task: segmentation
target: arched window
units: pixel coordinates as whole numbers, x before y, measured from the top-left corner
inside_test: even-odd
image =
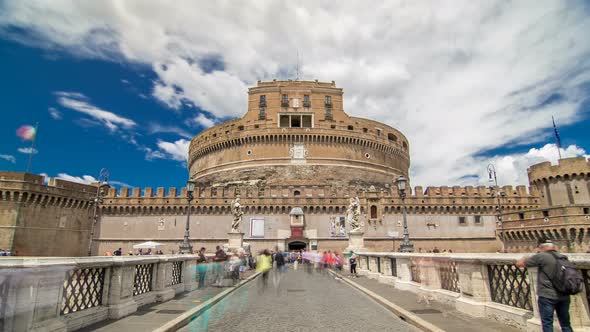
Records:
[[[377,206],[373,205],[370,208],[370,218],[373,219],[377,219]]]
[[[301,194],[299,190],[295,190],[293,193],[295,197],[299,197]]]
[[[388,135],[388,140],[395,142],[397,141],[397,137],[394,134],[390,133]]]

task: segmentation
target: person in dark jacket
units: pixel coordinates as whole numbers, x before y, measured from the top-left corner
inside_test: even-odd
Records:
[[[562,332],[572,332],[569,313],[570,301],[569,295],[562,294],[557,291],[553,285],[551,277],[556,275],[557,261],[554,255],[563,256],[557,252],[555,245],[548,240],[540,240],[538,248],[538,253],[532,256],[524,257],[517,261],[516,267],[536,267],[539,269],[537,286],[538,304],[541,320],[543,332],[553,332],[553,323],[554,311],[556,312],[561,328]]]

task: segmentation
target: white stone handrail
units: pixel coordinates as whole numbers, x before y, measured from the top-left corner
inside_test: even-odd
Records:
[[[419,297],[434,299],[453,305],[459,310],[476,317],[487,317],[529,331],[540,331],[540,321],[538,313],[536,288],[538,270],[535,268],[519,269],[514,266],[517,260],[528,254],[476,253],[412,253],[360,251],[356,253],[359,257],[357,268],[360,273],[384,283],[388,283],[399,289],[414,292]],[[590,318],[588,310],[588,298],[590,293],[586,289],[573,297],[570,308],[573,330],[590,329]],[[566,254],[568,258],[586,277],[585,288],[588,287],[590,276],[590,254]]]
[[[47,257],[0,257],[0,326],[3,331],[72,331],[108,318],[117,319],[135,312],[139,306],[155,302],[167,301],[177,294],[194,290],[198,285],[198,275],[196,265],[197,255],[152,255],[146,256],[78,257],[65,258]],[[92,295],[84,300],[92,299],[90,304],[80,304],[75,300],[88,294]],[[141,283],[142,287],[141,292],[134,292],[135,287]]]

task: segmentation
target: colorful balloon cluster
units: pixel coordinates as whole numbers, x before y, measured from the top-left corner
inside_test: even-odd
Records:
[[[34,139],[36,132],[36,131],[35,127],[28,125],[23,125],[17,130],[16,134],[24,141],[29,141]]]

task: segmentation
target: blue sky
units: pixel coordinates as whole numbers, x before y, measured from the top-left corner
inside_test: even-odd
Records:
[[[3,120],[0,124],[0,170],[25,171],[28,155],[18,151],[29,146],[14,134],[21,125],[40,123],[31,172],[83,182],[92,181],[102,167],[110,169],[110,179],[117,185],[164,187],[183,186],[187,177],[185,157],[189,139],[209,126],[244,114],[248,88],[258,80],[294,78],[298,51],[302,78],[334,81],[345,90],[345,111],[354,116],[368,117],[398,127],[410,140],[413,185],[487,185],[486,165],[494,162],[502,184],[526,184],[526,166],[545,160],[557,160],[550,117],[554,115],[561,135],[564,156],[587,155],[590,147],[590,40],[585,36],[590,29],[590,11],[587,2],[533,2],[448,5],[436,1],[407,5],[388,2],[369,8],[353,2],[342,2],[337,6],[329,2],[258,2],[248,7],[208,2],[176,2],[174,8],[150,1],[104,2],[100,4],[60,1],[49,3],[0,1],[0,62]]]

